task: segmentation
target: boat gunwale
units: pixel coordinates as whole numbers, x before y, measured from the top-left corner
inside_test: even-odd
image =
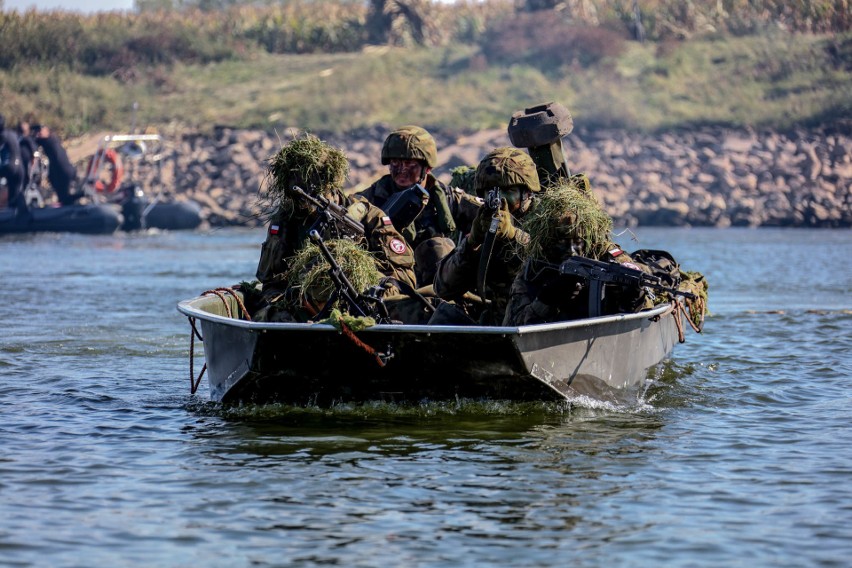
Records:
[[[651,319],[668,315],[672,310],[672,303],[666,303],[641,312],[611,315],[549,323],[518,326],[473,326],[378,324],[363,331],[382,333],[415,333],[508,335],[519,336],[537,333],[584,327],[604,325],[609,323],[642,319]],[[258,322],[223,316],[204,311],[192,306],[193,302],[209,298],[202,296],[181,301],[177,305],[178,311],[188,317],[231,326],[253,331],[288,331],[339,332],[338,328],[330,324],[312,323]]]

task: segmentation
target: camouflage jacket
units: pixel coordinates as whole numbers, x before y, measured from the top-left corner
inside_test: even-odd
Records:
[[[472,247],[466,236],[457,247],[439,263],[433,286],[436,294],[444,300],[457,301],[466,293],[481,294],[477,287],[477,282],[482,256],[482,246]],[[499,324],[508,301],[511,286],[515,276],[522,266],[522,260],[518,252],[522,244],[516,241],[510,242],[499,240],[495,241],[488,267],[485,283],[487,299],[492,301],[490,321],[482,322]],[[526,233],[518,231],[519,236]]]
[[[269,223],[255,277],[266,287],[286,285],[285,275],[296,252],[305,246],[309,239],[308,233],[314,219],[293,214],[278,213]],[[370,206],[361,222],[365,230],[365,246],[375,257],[378,270],[384,275],[413,286],[415,281],[413,251],[386,216],[378,208]]]
[[[467,233],[481,205],[481,201],[459,189],[449,188],[430,173],[427,177],[425,187],[431,196],[425,209],[411,226],[405,228],[402,232],[410,246],[414,247],[433,237],[447,237],[457,241],[459,236]],[[391,195],[399,190],[388,173],[365,190],[355,195],[380,208],[381,208]]]

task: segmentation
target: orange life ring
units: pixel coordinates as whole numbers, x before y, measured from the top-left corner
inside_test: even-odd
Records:
[[[95,153],[90,160],[87,170],[90,178],[97,176],[101,167],[101,158],[112,165],[111,176],[108,184],[98,178],[94,183],[94,187],[98,193],[114,193],[118,188],[121,182],[123,175],[123,166],[120,158],[117,152],[111,148],[104,151]]]

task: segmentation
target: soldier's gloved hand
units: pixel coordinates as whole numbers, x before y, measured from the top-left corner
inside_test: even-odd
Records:
[[[368,205],[363,201],[357,200],[347,207],[347,214],[353,219],[359,222],[362,222],[368,211]]]
[[[487,232],[490,226],[492,218],[492,212],[486,207],[481,207],[476,217],[473,221],[468,238],[468,243],[475,247],[483,244],[485,235]]]
[[[496,237],[503,240],[511,241],[515,239],[517,230],[514,225],[512,216],[509,210],[506,199],[500,199],[500,207],[496,213],[496,215],[499,219],[499,224],[496,231]]]

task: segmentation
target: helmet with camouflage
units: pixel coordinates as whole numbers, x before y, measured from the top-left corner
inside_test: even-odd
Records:
[[[278,152],[268,160],[267,168],[268,182],[268,193],[275,195],[286,194],[294,184],[308,186],[303,188],[324,195],[329,195],[336,191],[340,191],[347,177],[349,170],[348,160],[342,150],[331,145],[310,133],[301,137],[297,137],[284,144]]]
[[[434,139],[428,131],[421,127],[412,125],[408,125],[399,128],[390,133],[385,140],[381,153],[381,161],[382,165],[388,165],[391,159],[412,159],[424,161],[430,169],[437,165],[437,147]]]
[[[476,169],[474,185],[478,196],[483,197],[493,188],[505,188],[513,186],[521,186],[534,193],[541,192],[541,187],[535,163],[528,154],[518,149],[510,147],[501,147],[492,151],[483,158]]]

